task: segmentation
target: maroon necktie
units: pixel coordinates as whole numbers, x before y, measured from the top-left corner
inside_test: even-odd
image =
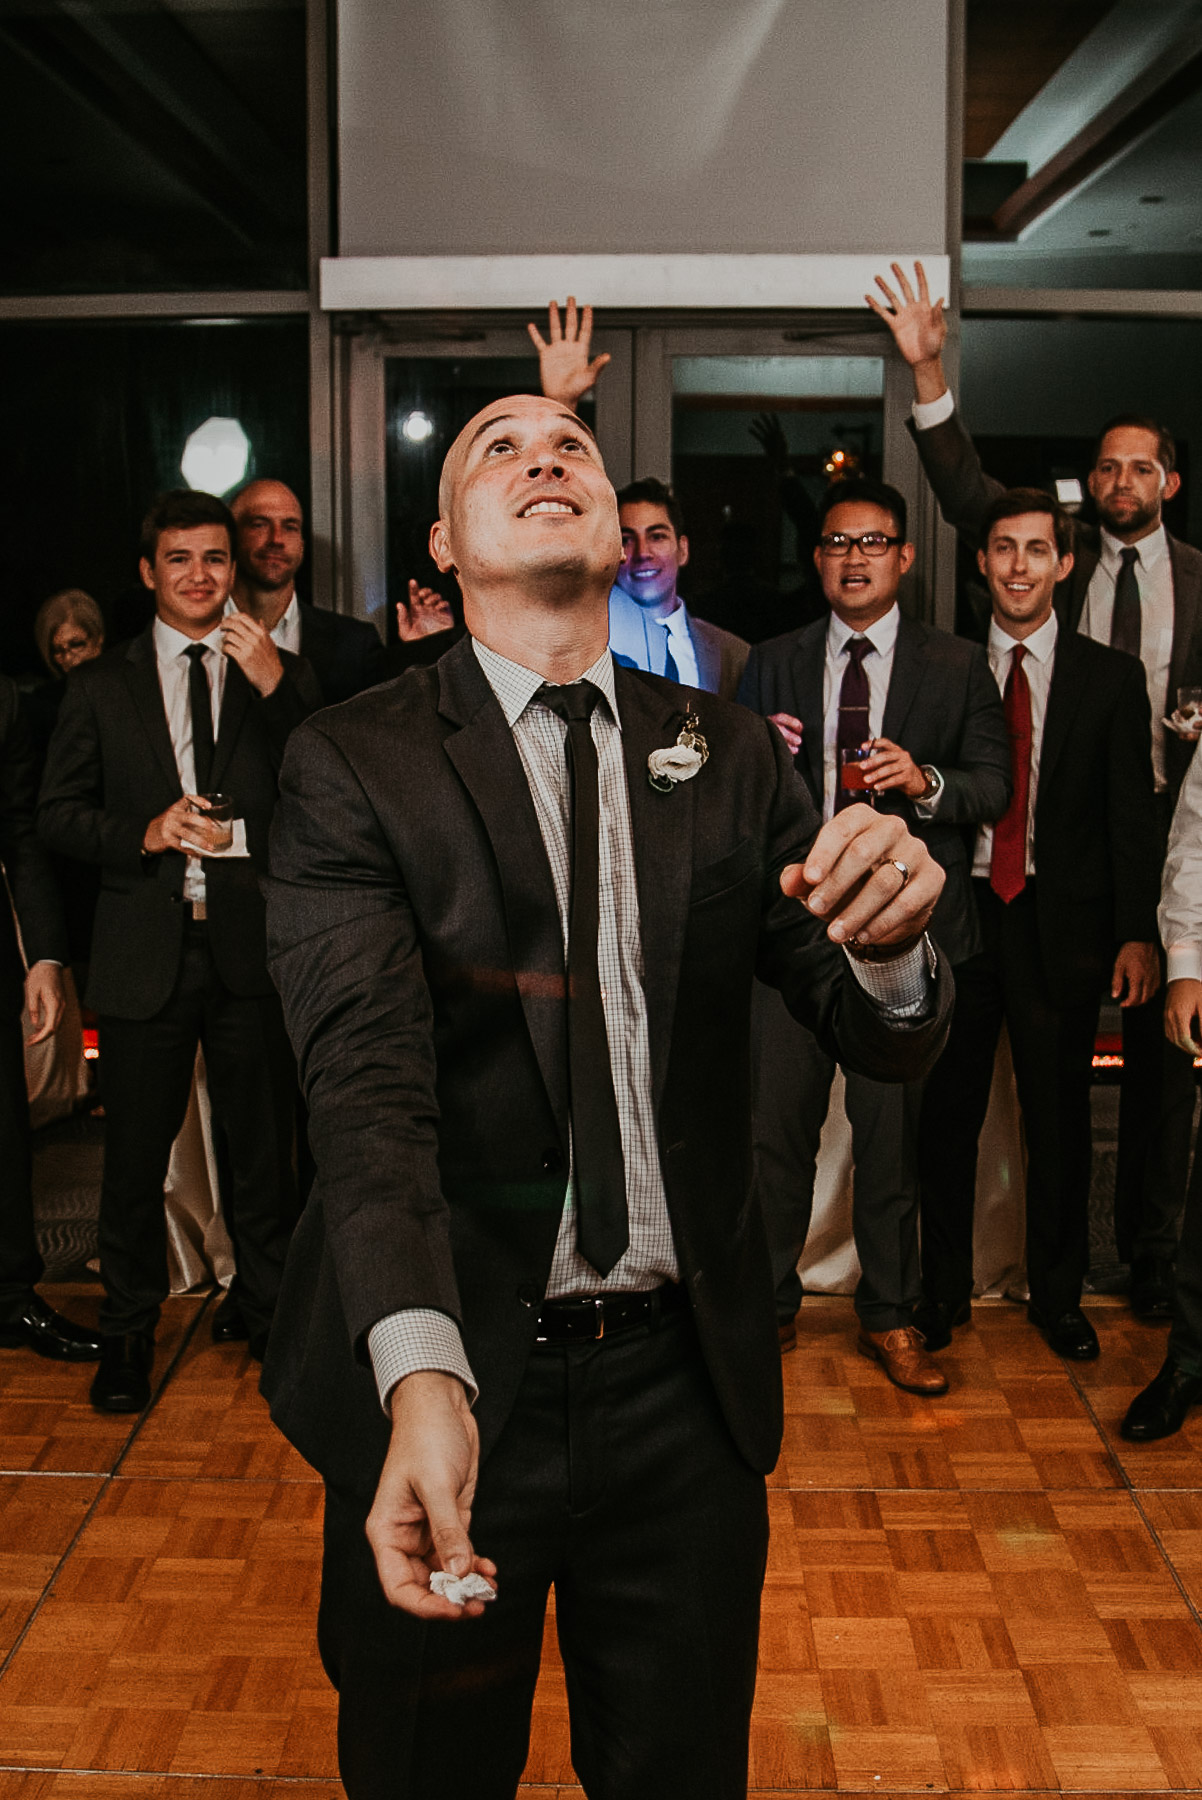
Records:
[[[863,797],[842,787],[842,752],[846,749],[858,749],[870,738],[869,721],[870,690],[868,678],[863,667],[864,658],[875,648],[867,637],[857,637],[848,640],[845,646],[847,665],[842,676],[837,719],[835,813]]]
[[[1011,666],[1004,692],[1004,714],[1010,738],[1012,794],[1008,808],[994,828],[990,873],[990,884],[996,894],[1007,904],[1023,891],[1026,883],[1027,830],[1031,760],[1032,730],[1031,698],[1028,680],[1022,665],[1026,650],[1020,643],[1013,647]]]

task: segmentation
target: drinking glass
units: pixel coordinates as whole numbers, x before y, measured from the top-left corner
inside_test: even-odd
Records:
[[[1202,686],[1178,687],[1177,694],[1177,710],[1187,722],[1192,722],[1202,714]]]
[[[876,753],[874,745],[870,742],[857,747],[845,748],[840,751],[840,785],[846,791],[856,793],[861,800],[875,807],[877,799],[875,791],[866,787],[863,763]]]
[[[206,802],[206,806],[192,805],[191,810],[221,827],[214,848],[219,852],[229,849],[233,842],[234,801],[231,797],[218,793],[209,793],[196,796],[197,800]]]

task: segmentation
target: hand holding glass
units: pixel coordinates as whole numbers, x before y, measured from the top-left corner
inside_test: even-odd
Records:
[[[219,793],[209,793],[195,796],[191,804],[191,810],[205,817],[217,828],[214,849],[219,852],[227,850],[233,845],[234,800],[230,797]]]
[[[869,740],[866,744],[857,747],[845,748],[840,751],[841,766],[840,773],[840,785],[846,791],[859,793],[861,799],[875,807],[877,799],[876,793],[866,786],[864,763],[875,754],[873,741]]]

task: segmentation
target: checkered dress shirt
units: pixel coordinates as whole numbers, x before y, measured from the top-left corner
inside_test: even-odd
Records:
[[[548,1298],[645,1290],[680,1277],[657,1148],[633,840],[612,659],[608,649],[580,678],[594,683],[604,697],[591,714],[591,729],[597,753],[600,809],[600,912],[598,964],[626,1173],[630,1244],[604,1279],[577,1251],[574,1197],[571,1169],[546,1293]],[[510,725],[528,782],[554,883],[567,961],[570,890],[570,790],[565,751],[567,728],[563,720],[534,698],[546,677],[504,658],[476,641],[474,651]],[[398,1380],[420,1369],[433,1369],[459,1376],[474,1394],[476,1388],[455,1323],[446,1315],[433,1309],[411,1309],[380,1320],[369,1333],[368,1345],[382,1404]],[[890,965],[851,964],[856,977],[883,1007],[901,1017],[918,1012],[931,991],[927,959],[921,947]]]

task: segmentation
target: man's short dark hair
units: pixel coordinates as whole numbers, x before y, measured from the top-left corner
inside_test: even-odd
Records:
[[[141,529],[140,555],[150,563],[154,562],[160,535],[167,530],[188,530],[207,525],[219,525],[227,531],[231,558],[235,555],[236,523],[230,509],[222,499],[211,494],[189,489],[172,489],[157,496],[146,513]]]
[[[827,489],[818,504],[817,527],[819,535],[823,534],[827,517],[834,508],[845,503],[871,504],[891,514],[895,520],[896,532],[904,542],[907,536],[907,508],[905,498],[897,489],[885,483],[858,477],[833,483]]]
[[[618,508],[628,504],[651,504],[662,508],[666,512],[677,538],[686,534],[682,509],[671,488],[659,478],[648,477],[632,482],[616,493]]]
[[[1157,456],[1167,475],[1176,468],[1176,453],[1175,442],[1168,430],[1151,417],[1130,413],[1116,415],[1105,423],[1098,434],[1094,447],[1091,467],[1096,467],[1105,437],[1113,430],[1127,428],[1140,429],[1153,435],[1157,442]]]
[[[1001,493],[992,502],[982,521],[979,539],[979,548],[986,551],[994,525],[1001,521],[1031,514],[1050,515],[1058,557],[1062,558],[1072,551],[1074,537],[1072,520],[1061,505],[1045,491],[1037,488],[1014,488]]]

